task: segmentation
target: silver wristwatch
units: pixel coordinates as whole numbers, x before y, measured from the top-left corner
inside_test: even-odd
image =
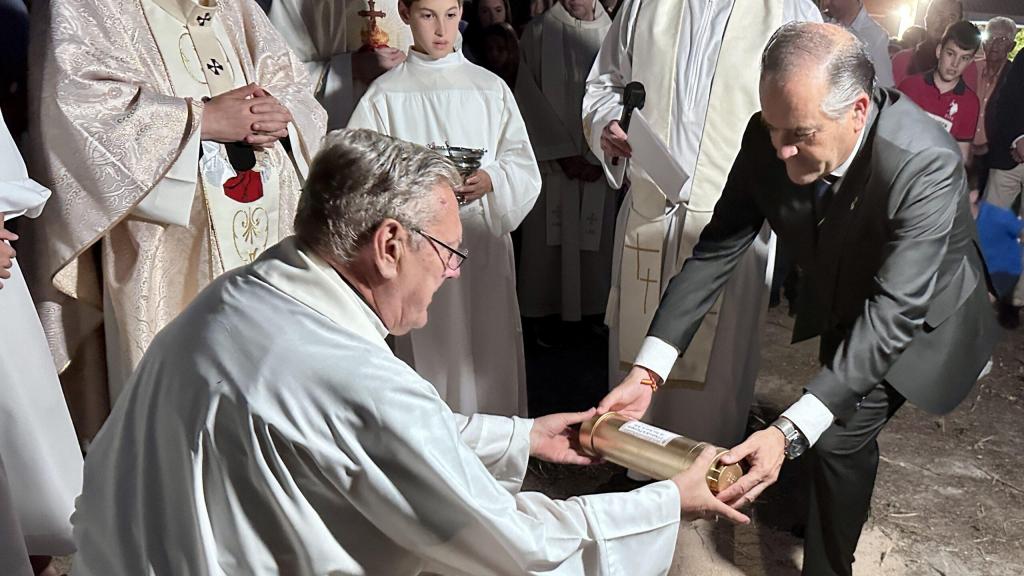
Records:
[[[780,417],[770,425],[776,428],[782,432],[785,438],[785,454],[788,459],[793,459],[799,456],[809,447],[809,443],[801,431],[787,418]]]

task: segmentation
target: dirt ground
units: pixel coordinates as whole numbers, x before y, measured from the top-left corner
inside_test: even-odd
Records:
[[[871,514],[858,547],[855,575],[1019,576],[1024,571],[1024,395],[1024,331],[1006,332],[994,355],[992,372],[982,379],[957,410],[940,418],[906,404],[887,426],[879,438],[881,458]],[[763,495],[751,510],[753,525],[736,528],[702,522],[682,526],[672,575],[798,575],[801,562],[801,514],[806,504],[806,483],[799,459],[787,464],[778,483]],[[752,428],[771,421],[798,396],[802,385],[815,373],[817,341],[789,345],[792,322],[781,307],[770,311],[764,337],[762,366],[757,386]],[[590,468],[562,467],[534,462],[526,486],[558,497],[612,490],[627,490],[636,486],[613,464]]]

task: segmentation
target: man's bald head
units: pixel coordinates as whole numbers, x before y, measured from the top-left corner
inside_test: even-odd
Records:
[[[861,42],[840,26],[805,22],[787,24],[776,31],[763,53],[760,85],[761,121],[768,133],[779,158],[785,162],[788,176],[794,183],[806,185],[833,171],[851,156],[855,143],[866,125],[874,84],[874,68]]]
[[[850,107],[862,94],[872,94],[875,75],[874,67],[861,41],[841,26],[808,22],[793,22],[780,27],[769,41],[762,56],[761,71],[762,88],[767,84],[784,85],[797,78],[807,82],[809,75],[818,76],[814,79],[826,83],[826,96],[821,103],[822,112],[835,119]]]

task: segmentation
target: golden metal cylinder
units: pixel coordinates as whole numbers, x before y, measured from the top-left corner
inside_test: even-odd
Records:
[[[584,451],[658,480],[668,479],[689,468],[708,444],[704,442],[698,442],[685,437],[609,411],[583,423],[579,435],[580,444]],[[735,483],[744,473],[738,464],[725,465],[720,462],[720,457],[728,450],[716,447],[717,454],[706,473],[707,484],[713,493],[718,493]]]

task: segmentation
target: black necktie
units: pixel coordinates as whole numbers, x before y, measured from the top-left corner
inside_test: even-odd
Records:
[[[814,203],[815,213],[819,226],[824,219],[825,215],[833,197],[833,188],[834,181],[826,178],[818,179],[814,184]]]

